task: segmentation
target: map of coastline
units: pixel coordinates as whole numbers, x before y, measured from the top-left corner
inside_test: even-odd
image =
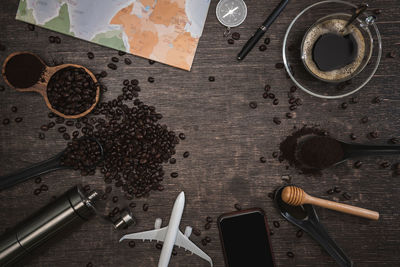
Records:
[[[200,36],[201,36],[208,10],[210,0],[109,0],[105,1],[93,0],[21,0],[17,12],[16,19],[92,42],[153,60],[186,70],[190,70]]]

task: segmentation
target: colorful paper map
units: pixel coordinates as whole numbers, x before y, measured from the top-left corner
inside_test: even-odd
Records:
[[[17,12],[16,19],[102,45],[160,62],[186,70],[190,70],[198,43],[200,37],[202,33],[209,6],[211,0],[21,0]]]

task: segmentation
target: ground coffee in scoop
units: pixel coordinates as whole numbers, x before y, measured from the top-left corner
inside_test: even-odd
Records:
[[[5,67],[4,73],[9,83],[13,86],[17,88],[28,88],[32,86],[38,82],[42,75],[45,68],[45,65],[35,56],[31,54],[26,53],[24,54],[20,54],[13,57],[8,61]]]

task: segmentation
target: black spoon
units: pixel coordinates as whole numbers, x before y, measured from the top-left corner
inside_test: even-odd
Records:
[[[297,145],[295,153],[296,160],[309,169],[324,169],[342,163],[347,160],[355,157],[359,157],[375,155],[395,155],[400,154],[400,146],[392,145],[373,145],[353,144],[342,142],[330,137],[310,134],[303,136],[297,140]]]
[[[329,235],[323,226],[320,222],[317,214],[313,206],[314,205],[307,204],[299,206],[291,206],[285,203],[281,198],[282,191],[285,186],[284,186],[277,189],[275,193],[274,199],[278,209],[283,217],[290,222],[295,225],[299,227],[306,232],[320,244],[332,258],[336,261],[338,265],[345,267],[349,267],[353,266],[353,262],[346,256],[342,250]]]
[[[4,176],[0,176],[0,191],[10,187],[34,177],[53,171],[61,169],[71,169],[71,166],[66,166],[61,164],[61,160],[66,150],[66,149],[61,152],[47,160],[37,163],[29,167],[11,174]],[[91,168],[96,166],[103,160],[104,154],[103,148],[97,139],[88,137],[84,137],[79,139],[81,140],[86,138],[94,141],[98,144],[101,155],[101,159],[92,166],[85,166]]]

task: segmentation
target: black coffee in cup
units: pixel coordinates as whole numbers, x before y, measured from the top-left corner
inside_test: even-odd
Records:
[[[328,18],[320,20],[311,27],[304,36],[301,50],[302,54],[302,59],[307,69],[312,75],[321,80],[329,82],[340,82],[350,79],[359,73],[363,67],[363,61],[365,53],[365,41],[363,35],[358,27],[352,24],[345,28],[348,20],[340,17],[331,16]]]

